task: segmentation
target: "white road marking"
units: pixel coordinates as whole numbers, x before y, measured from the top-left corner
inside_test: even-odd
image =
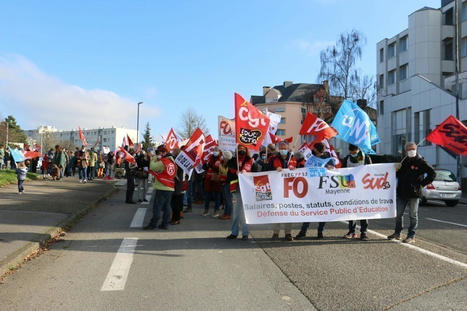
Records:
[[[120,179],[122,180],[118,180],[115,184],[117,186],[121,186],[126,185],[126,179]]]
[[[391,241],[412,249],[422,253],[433,257],[452,264],[456,265],[465,269],[467,269],[467,264],[435,253],[416,246],[411,244],[403,243],[401,241],[397,240],[393,240]],[[378,232],[371,230],[367,230],[369,234],[370,233],[377,236],[382,238],[387,239],[387,236]],[[356,228],[360,230],[360,226],[357,225]],[[349,222],[343,221],[340,222],[343,223],[347,223]]]
[[[467,225],[457,223],[453,222],[445,221],[437,219],[429,218],[425,218],[425,219],[437,222],[449,224],[463,227],[467,228]]]
[[[130,225],[130,228],[142,228],[147,208],[138,208],[136,212]],[[146,203],[148,202],[144,202],[142,204]]]
[[[101,291],[112,291],[123,290],[125,286],[133,259],[133,255],[137,244],[138,238],[125,238],[122,242],[120,247],[114,259],[107,276],[102,286]]]

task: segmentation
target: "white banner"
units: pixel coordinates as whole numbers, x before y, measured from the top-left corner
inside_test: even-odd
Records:
[[[185,151],[181,150],[178,156],[176,157],[175,162],[186,174],[190,174],[192,170],[195,163],[195,160],[192,155],[186,153]]]
[[[304,168],[292,170],[284,169],[281,173],[276,171],[255,173],[248,173],[238,174],[246,221],[249,224],[312,222],[321,222],[364,219],[391,218],[396,217],[396,188],[395,163],[383,164],[366,165],[357,167],[329,170],[322,176],[316,176],[315,168]]]
[[[223,151],[236,151],[235,130],[235,124],[234,120],[229,119],[222,116],[218,116],[218,134],[219,148]]]

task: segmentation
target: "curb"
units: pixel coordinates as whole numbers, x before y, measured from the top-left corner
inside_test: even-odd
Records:
[[[0,261],[0,282],[12,271],[18,270],[19,266],[24,263],[25,259],[41,247],[47,244],[47,242],[56,237],[59,236],[62,231],[69,229],[79,220],[87,214],[88,214],[90,210],[97,207],[102,202],[106,200],[115,193],[116,193],[120,190],[114,186],[101,197],[88,206],[72,214],[57,224],[57,225],[46,230],[40,235],[46,235],[47,237],[36,241],[32,241],[28,243],[8,256],[4,259]],[[10,269],[10,267],[14,267],[14,269]]]

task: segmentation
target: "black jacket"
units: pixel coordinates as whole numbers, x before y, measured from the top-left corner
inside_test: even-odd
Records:
[[[396,176],[398,181],[397,190],[397,195],[405,199],[416,198],[420,197],[422,188],[423,187],[431,183],[434,179],[436,174],[434,170],[423,158],[418,155],[412,158],[407,157],[402,160],[401,164],[401,168],[397,171]]]

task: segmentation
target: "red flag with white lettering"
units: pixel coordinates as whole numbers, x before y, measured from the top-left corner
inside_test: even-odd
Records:
[[[324,121],[317,116],[311,113],[308,113],[304,121],[299,133],[301,135],[312,135],[316,137],[315,142],[323,141],[321,140],[325,139],[330,139],[338,134],[337,130],[330,126]]]
[[[192,169],[200,163],[204,149],[205,143],[205,137],[201,129],[197,128],[179,154],[175,160],[176,164],[183,169],[185,173],[190,174]]]
[[[84,146],[88,146],[88,144],[85,137],[83,132],[79,126],[79,137],[81,141]]]
[[[125,156],[125,160],[128,162],[135,164],[136,164],[136,161],[134,157],[126,151],[123,147],[119,147],[121,152],[123,152]]]
[[[178,139],[173,129],[171,128],[167,136],[164,144],[168,150],[170,152],[171,152],[175,149],[178,149],[179,147],[178,143]]]
[[[467,155],[467,127],[454,116],[450,115],[449,117],[434,129],[431,133],[426,136],[426,140],[446,148],[455,153],[463,156]]]
[[[134,145],[134,144],[128,135],[127,133],[127,142],[129,147],[133,147]]]
[[[263,140],[268,132],[269,124],[270,121],[268,117],[263,114],[255,107],[236,92],[234,96],[235,100],[235,119],[236,141],[239,144],[256,151],[260,149]]]

